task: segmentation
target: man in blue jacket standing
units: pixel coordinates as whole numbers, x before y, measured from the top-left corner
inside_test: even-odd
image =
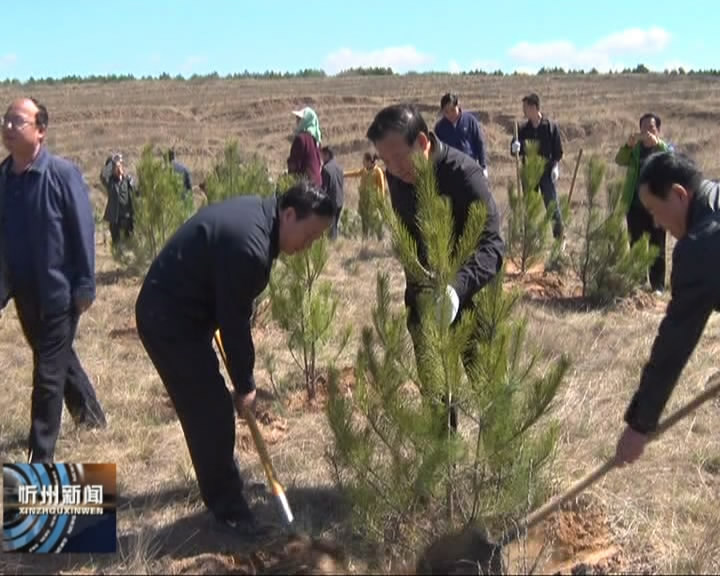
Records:
[[[444,143],[465,153],[475,160],[482,168],[484,176],[488,177],[488,165],[487,150],[484,133],[477,119],[471,114],[463,111],[459,105],[457,94],[448,92],[441,99],[441,109],[444,116],[436,124],[434,133]]]
[[[78,168],[67,160],[51,154],[44,145],[48,123],[48,110],[35,99],[21,98],[11,104],[2,119],[2,140],[10,155],[0,164],[0,310],[13,298],[23,332],[33,352],[34,363],[28,459],[32,462],[52,462],[61,423],[63,398],[75,423],[97,428],[105,426],[105,418],[92,386],[73,348],[73,342],[80,315],[86,311],[95,299],[95,256],[94,219],[87,186]]]

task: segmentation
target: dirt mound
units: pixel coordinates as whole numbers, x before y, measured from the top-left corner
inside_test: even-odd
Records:
[[[531,300],[558,300],[576,296],[576,287],[565,277],[559,273],[545,271],[542,263],[534,266],[522,275],[518,268],[512,262],[508,261],[505,270],[505,283],[508,289],[519,288],[524,297]]]
[[[315,539],[305,536],[291,536],[269,542],[253,552],[245,554],[204,554],[171,562],[164,572],[178,574],[333,574],[346,572],[344,555],[339,547],[330,541]]]
[[[556,512],[543,525],[530,531],[526,541],[514,543],[515,568],[521,569],[523,564],[533,564],[537,559],[539,568],[543,573],[560,574],[604,574],[620,571],[623,561],[621,550],[613,541],[605,511],[599,504],[587,500]],[[513,564],[511,552],[511,568]]]
[[[289,394],[287,402],[288,409],[292,411],[320,411],[325,409],[329,397],[328,386],[328,377],[325,373],[317,376],[316,385],[316,394],[314,400],[309,400],[305,388],[299,389]],[[355,378],[354,367],[350,366],[346,366],[339,371],[338,385],[343,394],[347,396],[352,394],[355,383]]]
[[[545,523],[530,530],[526,536],[507,545],[503,551],[503,561],[505,572],[509,574],[534,572],[554,574],[604,574],[621,570],[623,563],[621,551],[613,542],[604,510],[597,504],[587,503],[562,509],[551,516]],[[499,562],[498,550],[482,531],[474,528],[440,538],[425,550],[418,563],[418,572],[434,574],[447,573],[477,573],[478,564],[486,571],[497,573],[502,571]]]

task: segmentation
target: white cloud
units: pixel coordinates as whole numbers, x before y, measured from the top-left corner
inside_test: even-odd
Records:
[[[522,42],[509,49],[509,56],[519,63],[530,65],[541,66],[590,69],[594,67],[601,71],[618,68],[617,57],[626,58],[654,54],[664,51],[670,41],[670,34],[662,28],[653,27],[645,30],[634,28],[611,34],[586,47],[579,47],[571,42],[561,40],[537,44]]]
[[[655,27],[645,30],[637,28],[628,29],[618,33],[612,34],[602,39],[593,46],[595,50],[606,53],[610,55],[632,53],[640,54],[660,52],[666,48],[670,41],[670,34],[662,28]]]
[[[461,72],[461,68],[457,61],[451,59],[448,65],[448,71],[452,74],[457,74]]]
[[[324,68],[328,74],[335,74],[345,69],[361,67],[390,67],[396,72],[405,72],[409,70],[420,71],[430,65],[435,60],[432,56],[418,51],[413,45],[388,47],[372,51],[362,52],[354,51],[347,48],[343,48],[328,55],[325,60]]]

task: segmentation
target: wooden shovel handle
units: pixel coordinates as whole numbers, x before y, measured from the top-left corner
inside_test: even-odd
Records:
[[[247,409],[243,409],[242,414],[247,423],[271,488],[278,484],[274,470],[267,448],[252,411]],[[220,334],[216,332],[214,338],[224,364],[227,369],[227,359]]]

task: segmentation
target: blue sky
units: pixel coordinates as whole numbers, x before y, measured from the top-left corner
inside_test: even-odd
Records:
[[[544,65],[606,70],[644,63],[653,69],[682,66],[689,68],[718,68],[718,61],[713,59],[720,9],[714,0],[593,1],[455,0],[442,7],[438,1],[425,3],[393,0],[354,2],[264,0],[149,0],[146,5],[137,0],[110,3],[99,0],[35,0],[30,8],[19,2],[3,2],[0,42],[0,78],[17,78],[118,73],[131,73],[135,75],[227,73],[264,70],[293,71],[303,68],[321,68],[332,74],[349,66],[388,65],[398,72],[432,70],[457,71],[476,68],[533,71]]]

